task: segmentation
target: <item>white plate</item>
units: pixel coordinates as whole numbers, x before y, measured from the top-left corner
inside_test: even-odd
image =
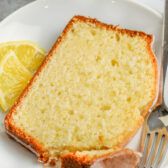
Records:
[[[69,20],[73,15],[84,15],[96,18],[104,22],[116,25],[119,25],[125,28],[144,31],[151,34],[154,34],[155,38],[154,46],[154,50],[157,57],[160,58],[161,41],[161,37],[162,17],[159,13],[147,7],[141,5],[130,0],[86,0],[39,0],[26,6],[16,12],[1,22],[0,27],[0,42],[15,40],[31,40],[37,43],[47,50],[51,47]],[[37,163],[36,157],[22,146],[11,139],[8,138],[4,131],[1,131],[0,136],[0,167],[5,168],[34,168],[41,167],[41,165]],[[129,145],[131,148],[136,149],[139,142],[140,136],[139,132],[134,138]],[[0,115],[0,122],[3,122],[2,117],[3,119],[2,112]],[[168,162],[164,164],[164,168],[168,167]]]

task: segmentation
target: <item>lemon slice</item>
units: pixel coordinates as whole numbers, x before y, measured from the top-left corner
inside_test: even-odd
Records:
[[[44,59],[45,55],[45,52],[32,43],[26,42],[13,42],[9,43],[6,43],[0,44],[0,105],[3,110],[3,111],[7,111],[13,105],[16,100],[28,83],[37,69]]]
[[[33,73],[35,72],[43,60],[45,55],[45,51],[38,46],[34,43],[25,41],[18,41],[16,42],[9,42],[0,44],[0,62],[1,62],[9,51],[14,51],[19,60],[27,69]]]

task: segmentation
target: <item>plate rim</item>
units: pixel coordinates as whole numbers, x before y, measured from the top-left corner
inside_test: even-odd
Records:
[[[4,25],[14,17],[15,17],[16,14],[20,12],[23,12],[21,11],[25,8],[30,8],[30,7],[43,1],[43,0],[36,0],[34,1],[29,3],[21,7],[7,16],[1,21],[0,22],[0,27],[4,27],[2,26]],[[137,1],[139,0],[134,1],[136,0],[125,0],[125,2],[134,4],[135,5],[139,6],[144,9],[150,12],[156,16],[158,18],[162,19],[163,17],[162,13],[161,13],[155,9],[154,9],[146,4],[142,4],[144,3]],[[111,0],[114,2],[117,0]],[[122,0],[118,0],[120,1]],[[48,0],[45,0],[46,1]]]

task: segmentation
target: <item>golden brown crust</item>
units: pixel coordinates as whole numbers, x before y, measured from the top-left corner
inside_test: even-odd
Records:
[[[143,38],[147,41],[147,45],[148,51],[152,61],[154,69],[155,69],[155,74],[154,74],[156,81],[155,80],[155,85],[153,91],[153,97],[151,101],[148,105],[146,109],[143,111],[142,116],[145,117],[149,110],[156,95],[157,77],[157,64],[156,59],[153,53],[151,48],[152,36],[148,35],[143,32],[134,31],[125,29],[120,29],[119,27],[105,24],[105,23],[100,22],[95,19],[88,18],[83,16],[76,16],[71,19],[71,20],[66,27],[60,37],[59,37],[42,64],[37,71],[34,76],[31,80],[28,85],[18,99],[7,115],[5,119],[5,124],[6,130],[21,140],[23,143],[31,145],[31,148],[40,156],[38,156],[41,161],[45,163],[49,160],[49,155],[46,149],[44,149],[43,144],[42,144],[36,139],[29,135],[23,130],[20,128],[16,127],[16,126],[13,122],[13,116],[15,113],[17,108],[21,105],[24,98],[27,95],[33,84],[36,80],[43,69],[51,59],[53,54],[56,50],[62,41],[63,41],[74,22],[83,22],[92,23],[99,27],[103,28],[104,29],[118,31],[118,32],[126,34],[132,37],[135,36],[139,36]],[[123,138],[123,143],[121,144],[115,145],[119,147],[120,147],[126,144],[136,132],[138,128],[142,125],[143,121],[141,118],[137,124],[137,126],[128,136]]]
[[[81,158],[78,157],[73,154],[69,154],[64,156],[61,158],[61,168],[89,168],[91,164],[90,162],[85,161],[85,157]]]
[[[155,69],[153,76],[154,74],[155,79],[155,83],[154,81],[155,85],[153,87],[152,97],[153,97],[151,101],[152,102],[149,102],[145,110],[141,112],[143,117],[145,118],[148,113],[150,109],[153,104],[153,103],[156,98],[157,92],[159,88],[158,87],[159,83],[158,82],[158,67],[157,60],[152,50],[152,48],[151,44],[153,40],[153,39],[152,35],[151,38],[147,38],[147,47],[149,54],[150,57],[152,61],[153,67],[154,71]]]

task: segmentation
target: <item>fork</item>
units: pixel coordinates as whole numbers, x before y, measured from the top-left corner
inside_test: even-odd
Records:
[[[145,121],[142,133],[140,145],[140,151],[142,151],[142,157],[139,166],[139,168],[159,168],[161,165],[163,161],[167,151],[168,145],[168,128],[163,124],[159,118],[168,115],[168,110],[165,103],[164,96],[164,87],[166,75],[168,56],[168,0],[165,0],[165,13],[163,25],[163,40],[161,64],[160,73],[160,84],[159,97],[157,103],[158,104],[159,104],[151,113],[149,113],[145,120]]]

